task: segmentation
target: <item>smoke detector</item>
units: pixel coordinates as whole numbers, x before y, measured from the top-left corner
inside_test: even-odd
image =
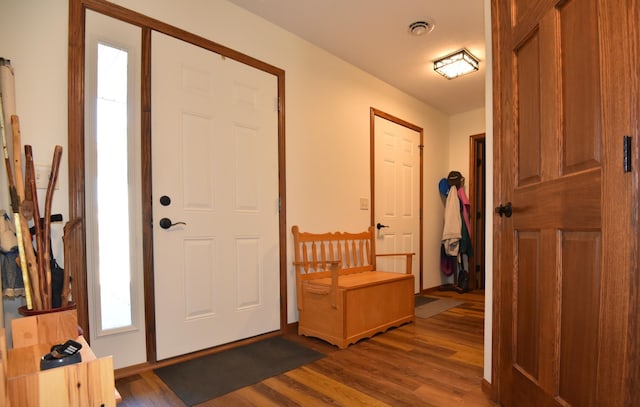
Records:
[[[427,19],[423,20],[416,21],[410,24],[408,28],[409,33],[414,36],[421,36],[429,33],[433,30],[435,26],[434,22]]]

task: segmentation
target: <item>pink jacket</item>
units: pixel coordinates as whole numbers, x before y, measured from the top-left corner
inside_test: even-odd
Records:
[[[462,205],[463,217],[467,230],[471,234],[470,221],[470,202],[466,194],[463,185],[457,191],[458,197]]]

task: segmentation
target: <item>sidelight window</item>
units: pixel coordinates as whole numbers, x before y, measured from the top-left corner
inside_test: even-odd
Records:
[[[96,157],[97,177],[94,181],[98,208],[97,214],[98,232],[98,262],[102,329],[105,330],[129,326],[132,322],[131,314],[130,265],[128,261],[130,257],[129,222],[128,163],[127,100],[127,68],[128,56],[127,51],[103,44],[98,44],[96,140]]]

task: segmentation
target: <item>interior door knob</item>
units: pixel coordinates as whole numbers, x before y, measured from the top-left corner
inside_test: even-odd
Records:
[[[499,206],[495,208],[495,213],[500,214],[498,215],[502,217],[503,215],[508,218],[512,216],[513,211],[511,202],[508,202],[504,205],[499,205]]]
[[[178,222],[172,223],[172,221],[168,218],[161,218],[159,222],[160,227],[164,229],[168,229],[172,227],[172,226],[179,225],[179,224],[186,225],[186,223],[184,222]]]

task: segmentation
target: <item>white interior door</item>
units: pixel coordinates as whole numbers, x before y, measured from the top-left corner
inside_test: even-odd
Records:
[[[279,251],[277,77],[179,40],[154,32],[152,39],[152,158],[154,265],[157,357],[163,359],[276,330],[280,327]],[[159,224],[164,217],[173,223],[184,222],[164,229]],[[163,195],[171,201],[161,203]]]
[[[419,265],[420,219],[419,213],[420,207],[420,176],[419,172],[420,164],[420,133],[414,130],[381,117],[375,115],[374,130],[375,204],[375,224],[385,225],[377,231],[376,252],[383,253],[414,252],[412,270],[415,277],[414,291],[418,293],[420,289]],[[377,262],[377,269],[386,271],[403,272],[406,260],[402,257],[378,257]]]

